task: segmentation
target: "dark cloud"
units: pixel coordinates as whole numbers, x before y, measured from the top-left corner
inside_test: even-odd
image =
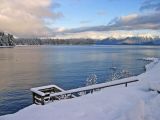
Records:
[[[142,15],[130,15],[122,17],[115,19],[112,21],[114,23],[110,26],[115,27],[120,27],[128,29],[160,29],[159,24],[160,26],[160,13],[158,12],[154,13],[153,13]]]
[[[151,10],[160,11],[160,0],[145,0],[142,5],[141,4],[140,10]]]
[[[160,30],[160,1],[158,0],[145,0],[145,2],[141,5],[140,10],[152,10],[152,11],[144,13],[138,14],[132,14],[125,16],[117,17],[110,21],[108,25],[97,26],[89,27],[85,27],[77,28],[64,31],[66,32],[75,33],[79,32],[92,31],[105,31],[122,30],[142,30],[147,29],[156,30]]]
[[[156,13],[141,15],[139,15],[135,14],[121,17],[113,19],[110,23],[111,24],[100,26],[88,27],[84,27],[78,28],[67,30],[64,32],[69,32],[74,33],[78,32],[93,31],[105,31],[122,30],[140,30],[149,29],[156,30],[160,29],[160,13],[158,12]]]

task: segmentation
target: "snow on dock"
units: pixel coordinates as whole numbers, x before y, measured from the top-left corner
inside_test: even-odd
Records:
[[[92,85],[84,87],[68,90],[65,91],[59,87],[55,85],[42,86],[42,87],[31,88],[31,89],[33,96],[33,103],[39,105],[46,105],[44,104],[56,101],[65,99],[69,99],[77,97],[88,94],[96,92],[101,90],[102,89],[109,87],[111,87],[121,85],[125,85],[125,87],[127,87],[129,83],[137,82],[140,80],[135,79],[131,80],[133,79],[124,79],[122,80],[118,80],[104,83]]]
[[[136,79],[141,80],[129,85],[128,87],[120,86],[105,88],[102,90],[93,94],[90,94],[72,99],[68,99],[44,105],[46,106],[36,105],[32,105],[26,108],[21,110],[17,113],[3,116],[0,117],[0,120],[159,120],[160,110],[160,95],[158,92],[160,85],[160,73],[159,75],[160,67],[160,63],[159,59],[155,58],[145,59],[148,60],[154,61],[146,66],[146,72],[140,75],[129,78],[123,79],[124,80],[132,79]]]

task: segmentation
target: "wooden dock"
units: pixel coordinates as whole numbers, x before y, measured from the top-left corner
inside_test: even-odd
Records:
[[[66,99],[70,99],[76,97],[77,97],[91,93],[96,92],[102,89],[109,87],[121,85],[125,85],[126,88],[128,85],[128,83],[131,83],[139,81],[139,80],[135,79],[137,80],[129,79],[131,80],[127,80],[123,79],[125,80],[118,80],[104,83],[98,84],[93,85],[79,88],[75,89],[67,90],[66,91],[59,87],[55,85],[42,86],[42,87],[31,88],[31,89],[33,96],[33,103],[36,104],[41,105],[45,105],[47,103],[59,100]]]

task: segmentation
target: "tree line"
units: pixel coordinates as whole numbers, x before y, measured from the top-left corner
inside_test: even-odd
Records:
[[[15,44],[18,45],[63,45],[61,44],[68,45],[81,45],[90,44],[94,44],[95,42],[94,40],[90,39],[49,39],[45,38],[47,39],[32,38],[17,38],[19,39],[15,39]]]
[[[5,32],[0,32],[0,46],[15,46],[15,40],[13,36],[14,35],[3,33]]]

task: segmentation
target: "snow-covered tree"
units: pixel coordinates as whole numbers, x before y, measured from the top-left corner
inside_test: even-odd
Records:
[[[123,70],[125,69],[118,71],[119,72],[115,71],[114,72],[112,75],[112,79],[110,80],[115,80],[123,78],[126,78],[132,75],[130,73],[128,70]]]
[[[91,74],[86,80],[86,86],[93,85],[97,83],[97,76],[95,74]]]

